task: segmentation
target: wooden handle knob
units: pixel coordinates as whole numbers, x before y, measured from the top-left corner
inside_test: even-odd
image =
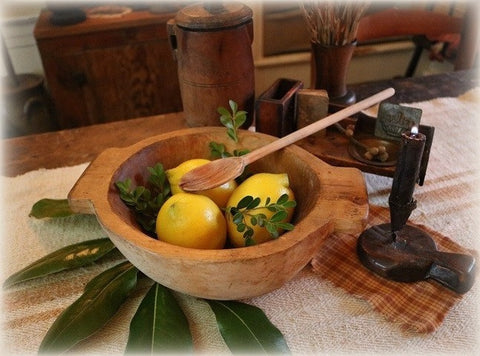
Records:
[[[437,281],[458,293],[462,294],[468,291],[472,287],[474,280],[476,267],[475,264],[475,258],[469,255],[453,253],[437,252],[434,255],[434,260],[429,273],[429,277]]]

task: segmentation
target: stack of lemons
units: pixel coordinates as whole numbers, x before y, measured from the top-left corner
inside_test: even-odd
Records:
[[[260,206],[264,205],[268,197],[272,201],[276,201],[281,195],[288,194],[290,200],[294,200],[294,193],[289,187],[288,174],[259,173],[252,176],[239,185],[233,180],[213,189],[191,193],[183,192],[179,185],[180,181],[185,173],[210,161],[206,159],[192,159],[182,163],[176,167],[166,171],[167,178],[171,187],[172,195],[161,208],[158,214],[156,226],[157,239],[173,244],[185,247],[204,249],[220,249],[224,247],[228,238],[232,247],[240,247],[245,246],[245,240],[242,233],[237,231],[237,228],[229,214],[223,214],[227,207],[235,207],[244,196],[260,197],[261,201]],[[244,221],[254,229],[253,239],[257,244],[270,240],[270,234],[265,228],[257,225],[253,226],[248,221]],[[257,212],[264,214],[269,218],[274,213],[264,208]],[[293,214],[293,208],[288,208],[288,215],[284,222],[289,222]]]

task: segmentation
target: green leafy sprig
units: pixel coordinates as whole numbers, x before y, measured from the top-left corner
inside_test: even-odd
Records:
[[[297,203],[293,200],[289,200],[288,194],[284,194],[280,196],[276,202],[272,202],[270,197],[267,197],[264,205],[260,207],[261,199],[258,197],[246,196],[239,201],[236,207],[227,207],[226,214],[230,215],[234,224],[237,226],[237,231],[243,234],[246,246],[254,245],[254,231],[252,227],[257,225],[266,229],[273,239],[278,238],[281,230],[293,231],[294,225],[285,221],[288,215],[287,209],[295,207]],[[269,219],[265,214],[257,211],[265,208],[274,213]],[[246,222],[249,218],[249,224]]]
[[[166,200],[171,194],[170,186],[164,169],[162,163],[158,163],[153,167],[147,167],[150,174],[147,186],[137,186],[132,189],[132,182],[130,178],[115,183],[120,193],[120,197],[125,204],[134,212],[136,221],[140,224],[145,231],[154,235],[156,228],[156,220],[158,212]]]
[[[235,156],[241,156],[246,154],[251,151],[247,149],[235,149],[232,154],[226,150],[226,146],[224,144],[211,141],[209,144],[210,151],[212,158],[225,158]]]
[[[231,111],[231,113],[227,108],[223,107],[218,107],[217,112],[221,115],[220,118],[221,123],[227,128],[227,133],[230,138],[236,142],[238,142],[238,135],[237,130],[245,123],[246,119],[247,112],[242,110],[238,110],[238,105],[234,100],[229,100],[229,104]]]
[[[219,107],[217,110],[220,115],[220,121],[227,129],[227,136],[235,142],[238,143],[239,139],[239,134],[238,129],[245,123],[247,112],[245,111],[238,111],[238,106],[236,102],[232,100],[229,100],[229,105],[232,111],[231,113],[224,107]],[[209,144],[210,152],[212,159],[225,158],[234,156],[236,157],[244,155],[251,151],[243,148],[239,149],[234,149],[233,152],[228,152],[226,148],[225,144],[212,141]],[[241,183],[249,174],[246,169],[239,178],[236,179],[237,183]]]

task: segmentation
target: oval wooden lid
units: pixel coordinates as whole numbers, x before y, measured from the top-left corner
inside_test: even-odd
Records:
[[[237,26],[246,23],[252,19],[253,13],[249,7],[239,2],[217,2],[213,1],[190,5],[180,10],[179,10],[175,18],[176,24],[181,27],[191,30],[216,30],[224,28]]]

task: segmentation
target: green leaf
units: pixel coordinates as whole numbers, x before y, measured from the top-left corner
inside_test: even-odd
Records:
[[[138,198],[137,199],[141,197],[145,194],[149,199],[150,195],[150,191],[148,190],[143,186],[138,186],[134,189],[133,193],[134,197]]]
[[[64,352],[68,350],[80,341],[88,337],[102,327],[115,314],[137,283],[137,270],[130,262],[126,261],[102,273],[89,282],[86,286],[83,294],[75,302],[62,312],[52,325],[43,339],[39,349],[39,353],[57,353]]]
[[[279,207],[281,207],[281,206],[274,204],[271,205],[266,207],[267,209],[268,210],[275,213],[276,212],[278,211]]]
[[[119,181],[115,183],[118,188],[122,194],[128,194],[130,191],[131,181],[132,180],[128,178],[124,180],[126,181]]]
[[[244,111],[238,111],[235,117],[234,124],[236,128],[238,128],[242,126],[245,122],[247,117],[246,116],[246,112]]]
[[[218,106],[217,111],[221,116],[226,116],[226,117],[230,116],[230,112],[224,107],[219,107]]]
[[[243,223],[239,223],[237,224],[237,228],[236,230],[241,233],[244,232],[247,227],[247,225]]]
[[[147,181],[153,186],[154,190],[157,195],[156,199],[163,198],[167,196],[170,192],[170,185],[167,179],[165,171],[163,166],[161,163],[157,163],[154,167],[147,167],[148,172],[149,170],[150,175]]]
[[[259,205],[261,201],[260,197],[257,197],[251,201],[246,208],[247,210],[254,209],[259,206]]]
[[[277,238],[279,237],[279,233],[277,229],[276,225],[268,221],[267,221],[265,225],[266,230],[268,231],[272,238]]]
[[[233,353],[244,353],[248,352],[257,353],[289,353],[290,351],[282,334],[268,319],[262,310],[254,306],[239,302],[233,301],[221,301],[207,300],[215,315],[220,332],[222,336],[229,348]]]
[[[150,174],[148,178],[148,187],[144,186],[137,186],[132,191],[130,178],[115,183],[120,192],[120,197],[125,204],[132,210],[135,215],[135,219],[141,226],[144,231],[150,236],[155,237],[156,229],[156,220],[158,212],[165,201],[171,194],[170,186],[163,166],[160,162],[151,167],[146,167]]]
[[[279,228],[285,230],[290,231],[294,229],[294,225],[290,223],[278,223],[276,224],[277,228]]]
[[[288,213],[284,210],[280,210],[282,211],[278,211],[270,218],[270,222],[275,223],[282,222],[282,220],[284,220],[288,217]]]
[[[220,119],[221,122],[227,129],[232,130],[233,130],[233,124],[231,118],[226,116],[221,116]]]
[[[226,150],[225,144],[214,142],[213,141],[209,143],[210,153],[213,158],[222,158],[232,156]]]
[[[245,245],[246,247],[251,246],[257,245],[256,244],[253,238],[250,236],[245,236],[246,234],[244,235],[245,241]],[[252,234],[253,234],[252,232],[251,236]]]
[[[29,216],[37,218],[37,219],[65,217],[77,214],[71,210],[67,199],[41,199],[33,205]]]
[[[125,352],[154,354],[163,352],[174,353],[193,353],[193,340],[190,331],[188,321],[186,317],[171,291],[167,288],[159,284],[155,283],[148,292],[141,303],[131,322],[129,336]]]
[[[294,200],[290,200],[292,201],[288,201],[282,204],[284,208],[294,208],[296,205],[296,201]]]
[[[233,155],[237,157],[242,156],[250,152],[250,150],[248,149],[236,149],[233,151]]]
[[[236,102],[232,100],[229,100],[229,105],[231,109],[233,114],[235,114],[237,112],[238,108],[238,106]]]
[[[244,216],[241,212],[237,212],[232,218],[233,223],[235,224],[239,224],[243,222],[244,220]]]
[[[263,227],[264,226],[267,219],[266,215],[264,214],[257,214],[256,217],[258,220],[258,224]]]
[[[234,142],[238,142],[238,138],[237,138],[235,129],[233,128],[228,128],[227,130],[227,134]]]
[[[44,276],[65,270],[83,266],[92,263],[104,256],[115,248],[112,242],[107,238],[102,238],[83,242],[67,246],[45,256],[12,275],[4,282],[3,286],[6,287],[25,281]]]
[[[248,195],[244,197],[238,202],[237,207],[238,209],[242,209],[247,207],[253,200],[253,197]]]
[[[287,202],[289,198],[288,194],[283,194],[278,198],[277,203],[277,204],[281,205]]]

